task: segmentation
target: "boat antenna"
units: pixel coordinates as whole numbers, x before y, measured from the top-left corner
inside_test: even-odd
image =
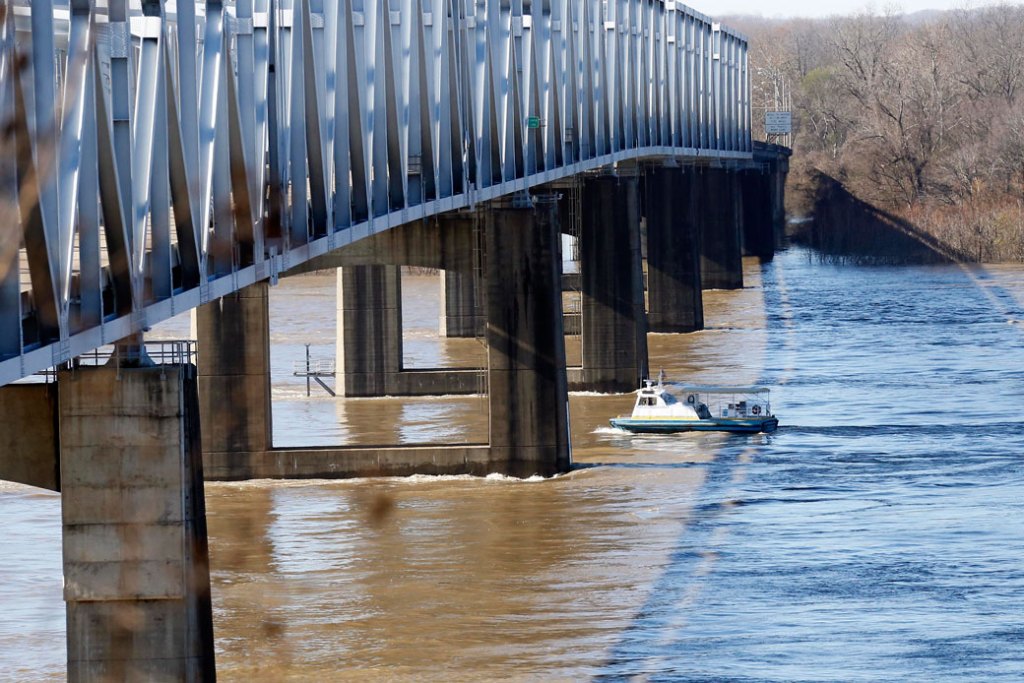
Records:
[[[659,372],[658,382],[660,387],[664,384],[665,377],[665,373],[663,369],[662,368]]]

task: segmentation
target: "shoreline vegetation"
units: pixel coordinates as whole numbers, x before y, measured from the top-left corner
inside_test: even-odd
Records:
[[[793,224],[792,240],[811,245],[828,256],[880,263],[939,262],[1024,262],[1024,6],[998,5],[978,9],[904,14],[864,12],[854,16],[814,19],[769,20],[745,16],[722,19],[750,36],[750,63],[755,139],[763,139],[763,111],[772,109],[783,89],[791,91],[794,128],[787,205],[789,214],[811,216],[814,220]]]

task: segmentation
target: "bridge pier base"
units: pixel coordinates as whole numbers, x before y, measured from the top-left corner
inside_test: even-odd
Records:
[[[64,571],[67,626],[68,681],[165,679],[187,681],[215,680],[214,653],[199,417],[194,365],[132,368],[84,367],[59,373],[59,399]]]
[[[477,282],[473,273],[450,270],[441,270],[441,292],[443,299],[443,311],[440,319],[439,334],[444,337],[474,338],[482,333],[484,321],[479,309],[478,301],[480,294],[477,290]]]
[[[685,333],[704,329],[700,260],[700,229],[695,213],[699,175],[676,168],[657,168],[647,176],[647,200],[646,205],[648,260],[648,325],[651,332]]]
[[[634,390],[648,371],[647,329],[640,241],[639,179],[635,177],[598,176],[586,180],[583,187],[581,236],[579,242],[582,300],[581,326],[582,338],[582,372],[571,383],[571,389],[614,393]]]
[[[702,191],[699,196],[698,212],[701,218],[701,276],[703,289],[739,289],[743,287],[742,259],[742,193],[740,189],[738,174],[734,170],[710,168],[702,172]]]
[[[568,470],[570,463],[567,386],[561,304],[561,271],[560,240],[553,202],[537,201],[535,208],[493,207],[486,213],[486,335],[488,350],[490,458],[487,471],[499,471],[513,476],[550,475]]]

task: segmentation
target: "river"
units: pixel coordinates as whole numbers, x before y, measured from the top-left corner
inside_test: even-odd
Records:
[[[651,367],[697,383],[769,385],[782,426],[775,435],[634,436],[607,428],[607,417],[630,410],[631,396],[574,395],[571,400],[574,471],[551,480],[451,477],[335,481],[211,483],[207,491],[218,674],[223,681],[362,680],[933,681],[1018,681],[1024,679],[1024,380],[1024,266],[864,267],[823,263],[803,249],[790,249],[768,264],[746,261],[744,290],[705,292],[707,330],[692,335],[650,335]],[[333,353],[334,278],[313,276],[283,282],[271,292],[275,440],[278,445],[481,440],[487,416],[480,398],[336,400],[306,389],[290,372],[309,342],[316,358]],[[3,680],[60,680],[65,667],[59,495],[0,483],[4,538],[0,564],[0,675]],[[407,365],[474,365],[484,358],[476,340],[437,340],[437,279],[417,276],[404,278]],[[177,319],[159,331],[168,337],[186,334],[189,322]]]

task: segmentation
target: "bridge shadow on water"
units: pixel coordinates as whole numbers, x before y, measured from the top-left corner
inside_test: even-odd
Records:
[[[813,189],[812,211],[813,219],[793,235],[794,241],[805,243],[830,259],[866,264],[928,264],[968,262],[972,260],[967,254],[942,241],[905,218],[879,208],[856,197],[839,180],[817,170],[808,181]]]
[[[747,435],[730,435],[718,444],[713,459],[706,462],[649,463],[614,463],[610,467],[681,469],[704,468],[706,474],[692,509],[660,576],[651,584],[647,597],[615,644],[610,647],[605,661],[596,666],[591,678],[595,681],[643,680],[648,681],[700,681],[753,680],[748,677],[727,676],[722,672],[709,673],[693,663],[707,634],[688,630],[688,622],[698,617],[701,595],[714,590],[714,565],[726,543],[730,519],[748,502],[739,497],[738,489],[745,478],[745,469],[762,453],[772,448],[772,439],[754,441]],[[763,277],[762,304],[767,310],[787,308],[782,277]],[[781,317],[767,317],[768,345],[787,344],[792,341]],[[763,367],[755,384],[766,385],[778,379]],[[763,265],[763,275],[780,267],[776,261]]]
[[[685,656],[681,653],[680,641],[694,637],[685,633],[688,614],[706,588],[717,554],[717,547],[722,544],[724,519],[740,502],[729,499],[731,488],[735,483],[737,469],[743,467],[742,455],[750,451],[749,441],[737,439],[735,443],[725,444],[711,462],[697,463],[612,465],[616,467],[698,467],[706,469],[707,475],[700,492],[699,501],[694,507],[674,550],[666,559],[665,570],[650,587],[648,597],[592,678],[596,681],[617,681],[640,677],[644,680],[700,680],[700,674],[687,669]]]

